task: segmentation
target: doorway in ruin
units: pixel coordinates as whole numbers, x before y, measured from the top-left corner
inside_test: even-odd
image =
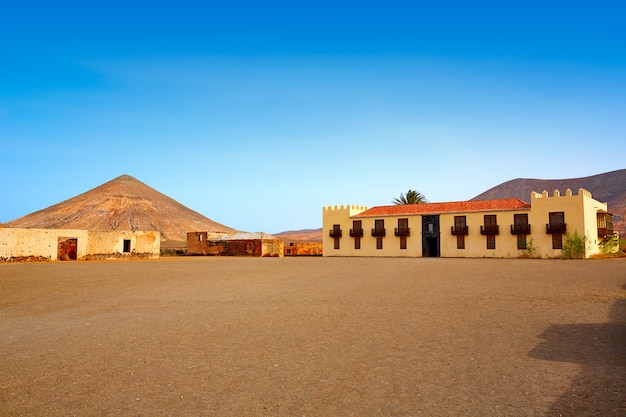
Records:
[[[58,240],[58,249],[57,260],[77,260],[77,238],[60,237]]]

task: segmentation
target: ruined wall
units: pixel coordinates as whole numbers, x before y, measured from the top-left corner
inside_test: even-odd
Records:
[[[206,243],[208,239],[207,236],[207,232],[187,232],[187,244],[186,246],[187,254],[194,255],[200,255],[209,254],[213,255],[218,253],[208,253],[208,249]]]
[[[159,257],[160,251],[160,232],[125,231],[89,231],[87,247],[85,256],[88,260],[113,259],[122,259],[126,258],[135,259],[155,259]],[[124,241],[129,241],[125,246]]]
[[[321,256],[323,253],[323,247],[322,242],[313,242],[291,241],[286,241],[284,245],[284,256]]]
[[[14,228],[0,228],[0,261],[17,261],[40,260],[52,261],[62,259],[90,260],[101,259],[158,259],[160,252],[160,232],[104,231],[92,231],[68,229],[36,229]],[[128,241],[125,247],[124,240]]]
[[[81,230],[59,229],[41,229],[7,228],[0,228],[0,261],[14,261],[45,260],[50,261],[58,259],[59,253],[59,238],[63,242],[68,238],[77,239],[76,252],[77,257],[84,253],[86,249],[87,235],[87,231]]]
[[[193,248],[188,247],[187,252],[189,255],[240,256],[253,256],[260,257],[262,254],[261,240],[217,240],[215,241],[204,241],[200,244],[195,244]]]
[[[284,253],[284,241],[281,239],[261,239],[262,248],[262,252],[261,256],[268,257],[283,257]]]
[[[282,239],[226,239],[210,240],[216,237],[212,234],[205,232],[189,232],[187,235],[187,254],[190,255],[253,256],[257,257],[266,256],[275,256],[279,257],[283,255],[283,243]]]

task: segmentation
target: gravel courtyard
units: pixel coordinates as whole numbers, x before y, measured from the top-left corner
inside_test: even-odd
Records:
[[[414,258],[257,258],[187,257],[145,261],[113,262],[71,262],[0,264],[0,416],[545,416],[626,416],[626,259],[584,261]]]

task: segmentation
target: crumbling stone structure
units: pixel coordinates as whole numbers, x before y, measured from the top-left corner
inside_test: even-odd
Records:
[[[285,256],[322,256],[323,252],[323,247],[322,242],[295,241],[285,241],[284,248]]]
[[[187,235],[187,255],[238,256],[271,257],[282,257],[284,254],[284,244],[283,240],[264,233],[240,233],[232,235],[207,232],[189,232]]]

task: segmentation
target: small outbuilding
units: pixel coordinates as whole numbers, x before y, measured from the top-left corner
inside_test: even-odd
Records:
[[[8,262],[15,261],[89,260],[136,259],[158,259],[160,254],[160,231],[95,231],[72,229],[47,229],[13,228],[1,227],[0,232],[0,261]]]
[[[187,255],[237,256],[270,257],[283,257],[284,253],[284,240],[262,232],[254,233],[245,233],[227,234],[208,232],[189,232],[187,235]]]

